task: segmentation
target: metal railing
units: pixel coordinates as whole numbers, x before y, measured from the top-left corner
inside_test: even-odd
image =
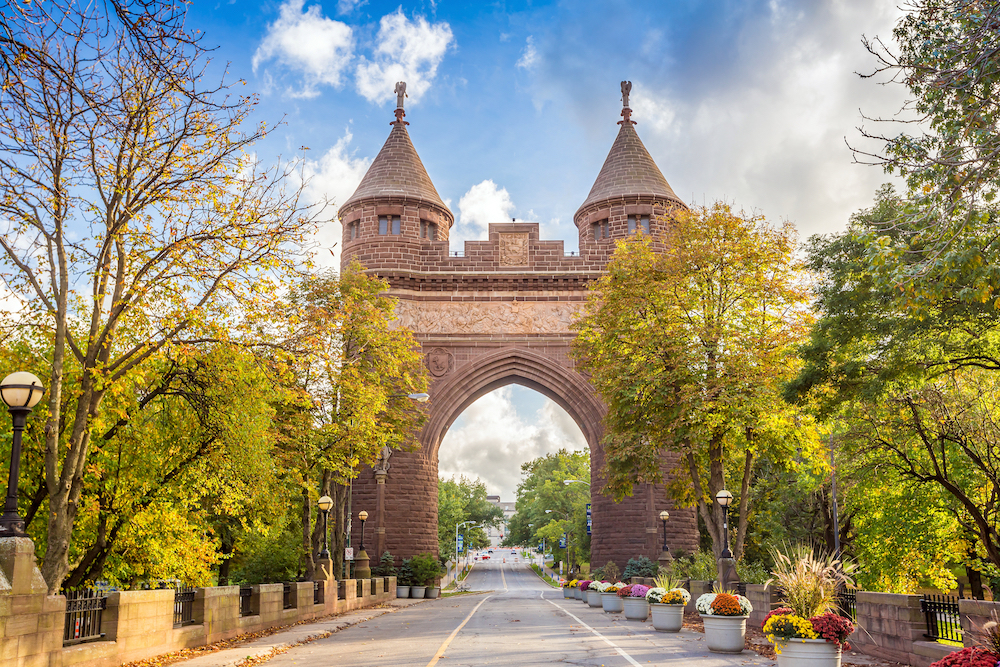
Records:
[[[856,600],[856,590],[850,589],[844,589],[837,593],[838,614],[853,621],[857,621]]]
[[[921,610],[926,620],[926,632],[924,636],[936,640],[943,640],[955,642],[962,642],[962,631],[959,607],[959,598],[945,595],[923,595],[920,599]]]
[[[564,257],[574,257],[578,256],[579,252],[577,251],[565,251],[564,253]]]
[[[67,602],[65,618],[63,644],[64,646],[102,639],[105,635],[101,632],[102,616],[107,604],[107,593],[89,589],[64,592]]]
[[[252,608],[252,586],[241,586],[239,593],[239,611],[241,617],[254,615],[254,612]]]
[[[175,589],[174,604],[174,628],[195,624],[193,615],[195,592],[195,588],[184,587]]]
[[[293,591],[292,584],[288,583],[283,583],[283,609],[290,609],[296,607],[296,603],[297,591]]]
[[[313,604],[323,604],[324,602],[325,586],[321,586],[321,583],[318,581],[313,581]]]
[[[464,251],[460,250],[458,251],[451,251],[449,252],[449,256],[454,257],[464,257]]]

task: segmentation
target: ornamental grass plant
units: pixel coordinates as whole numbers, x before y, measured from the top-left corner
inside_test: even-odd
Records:
[[[854,588],[854,582],[851,575],[856,568],[853,564],[845,564],[826,554],[814,552],[812,548],[805,545],[795,545],[788,548],[786,553],[776,550],[773,553],[775,564],[773,572],[773,580],[784,592],[784,604],[793,610],[794,614],[802,618],[807,619],[837,610],[836,592],[841,587]]]

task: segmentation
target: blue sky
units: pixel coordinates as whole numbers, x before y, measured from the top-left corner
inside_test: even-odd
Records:
[[[344,202],[387,137],[394,107],[393,82],[402,79],[408,82],[407,118],[411,137],[436,187],[457,218],[452,247],[467,239],[485,238],[487,223],[516,219],[541,222],[543,237],[564,239],[568,250],[578,246],[571,216],[587,195],[618,130],[621,79],[633,81],[631,104],[637,131],[677,194],[692,204],[723,199],[776,220],[791,220],[804,236],[842,229],[851,213],[869,204],[877,186],[888,179],[876,168],[854,164],[847,142],[866,148],[857,130],[863,115],[891,115],[900,108],[903,90],[858,77],[874,65],[861,44],[862,34],[889,37],[900,12],[893,0],[789,0],[630,2],[386,2],[352,0],[233,2],[192,4],[188,26],[205,32],[206,43],[220,46],[214,57],[261,97],[258,119],[285,120],[256,150],[263,161],[294,157],[305,145],[310,197]],[[559,424],[543,399],[518,390],[493,407],[544,430]],[[340,240],[339,225],[331,222],[317,240],[328,247]],[[449,439],[457,453],[474,446]],[[513,492],[509,481],[497,481],[505,496]],[[323,251],[320,260],[337,261]]]

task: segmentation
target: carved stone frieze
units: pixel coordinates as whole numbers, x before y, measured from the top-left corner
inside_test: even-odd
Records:
[[[570,325],[584,306],[580,302],[412,302],[402,298],[397,304],[396,311],[399,326],[406,327],[419,334],[571,334]]]

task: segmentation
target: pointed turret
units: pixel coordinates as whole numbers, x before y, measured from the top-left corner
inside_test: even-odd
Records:
[[[404,119],[403,99],[406,95],[404,81],[396,84],[397,107],[389,136],[354,193],[339,209],[338,216],[343,226],[344,253],[341,261],[345,265],[355,258],[371,270],[418,268],[421,248],[429,243],[444,242],[446,248],[450,228],[454,223],[454,217],[439,195],[411,141]]]
[[[672,208],[685,206],[674,192],[635,131],[628,102],[632,82],[622,82],[623,103],[621,127],[601,170],[587,198],[574,215],[574,221],[580,231],[581,248],[584,243],[610,241],[641,229],[647,232],[654,231],[657,224],[656,220],[667,215]]]

